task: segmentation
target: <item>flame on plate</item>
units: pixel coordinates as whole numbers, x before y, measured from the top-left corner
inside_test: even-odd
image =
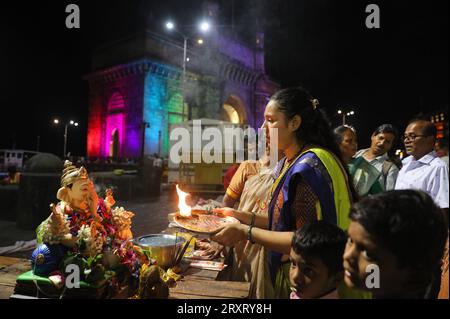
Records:
[[[176,185],[177,195],[178,193],[179,201],[178,207],[179,209],[180,215],[184,217],[188,217],[191,216],[191,212],[192,210],[191,206],[187,205],[186,200],[186,198],[189,194],[182,191],[180,189],[178,185]]]

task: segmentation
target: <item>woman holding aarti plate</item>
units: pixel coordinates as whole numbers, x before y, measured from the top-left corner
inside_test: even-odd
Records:
[[[350,222],[348,218],[349,209],[356,195],[349,180],[345,166],[340,158],[340,151],[334,140],[331,128],[324,114],[318,107],[318,101],[310,96],[303,88],[290,88],[277,92],[270,100],[265,109],[265,129],[268,142],[270,143],[271,131],[278,130],[278,149],[284,152],[285,156],[278,164],[273,173],[275,180],[269,192],[270,200],[267,216],[225,208],[216,209],[215,214],[235,217],[241,222],[228,225],[215,235],[212,239],[226,246],[233,246],[242,241],[246,240],[263,246],[269,250],[268,257],[271,281],[275,289],[275,298],[288,298],[290,293],[289,282],[289,254],[294,231],[310,221],[323,219],[346,230]]]

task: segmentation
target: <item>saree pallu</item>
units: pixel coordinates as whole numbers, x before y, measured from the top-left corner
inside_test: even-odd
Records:
[[[242,241],[234,245],[230,257],[229,266],[225,271],[224,280],[250,282],[250,298],[264,299],[269,298],[273,298],[274,294],[267,263],[267,251],[263,246],[246,241]],[[273,183],[272,169],[258,165],[258,170],[257,174],[250,177],[246,180],[240,198],[238,210],[248,212],[252,212],[258,215],[267,217],[268,204],[270,200],[270,190]]]
[[[360,157],[354,158],[351,163],[348,164],[349,171],[354,186],[360,197],[365,196],[369,194],[376,194],[385,190],[379,181],[381,174],[377,169],[361,156]]]

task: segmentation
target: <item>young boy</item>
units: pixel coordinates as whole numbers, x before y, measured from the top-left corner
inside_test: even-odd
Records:
[[[430,298],[430,289],[439,279],[436,271],[440,266],[440,261],[443,254],[447,233],[442,212],[433,201],[430,196],[423,192],[412,190],[400,190],[387,192],[364,198],[353,206],[350,212],[351,223],[348,230],[349,237],[344,254],[345,283],[352,288],[357,288],[372,292],[373,298],[380,299],[406,298],[410,299],[423,298]]]
[[[342,258],[347,238],[345,232],[336,226],[323,221],[318,221],[307,225],[297,230],[293,238],[290,256],[291,260],[290,279],[292,292],[291,299],[311,299],[315,298],[326,299],[338,299],[337,288],[338,284],[343,278],[343,262]]]

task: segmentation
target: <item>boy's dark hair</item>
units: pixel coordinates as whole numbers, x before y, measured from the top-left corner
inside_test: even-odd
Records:
[[[350,219],[361,224],[366,230],[381,246],[394,254],[398,260],[400,267],[409,267],[417,271],[414,281],[424,288],[429,284],[433,277],[433,273],[439,265],[444,251],[444,247],[447,236],[447,232],[442,212],[429,195],[423,192],[414,190],[396,190],[382,193],[364,198],[353,206],[350,212]]]
[[[334,275],[342,271],[343,271],[343,256],[347,239],[346,233],[338,227],[325,221],[318,221],[304,225],[295,232],[292,242],[292,247],[295,253],[305,257],[318,257],[328,269],[329,276]]]

